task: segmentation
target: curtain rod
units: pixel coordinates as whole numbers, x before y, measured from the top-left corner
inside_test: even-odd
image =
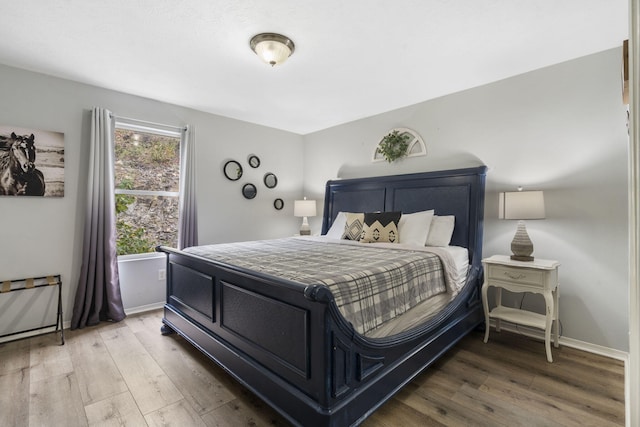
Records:
[[[176,126],[153,122],[137,119],[120,116],[110,113],[112,119],[125,121],[137,123],[142,125],[153,126],[158,126],[171,129],[175,129],[177,131],[183,131],[187,130],[187,126],[179,127],[181,126]]]

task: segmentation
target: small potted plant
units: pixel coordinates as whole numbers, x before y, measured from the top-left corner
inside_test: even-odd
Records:
[[[378,151],[383,155],[386,160],[390,163],[407,155],[407,149],[411,136],[405,133],[401,133],[397,130],[394,130],[383,137],[378,147]]]

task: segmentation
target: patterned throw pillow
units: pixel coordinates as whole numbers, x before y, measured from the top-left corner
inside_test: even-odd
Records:
[[[364,220],[364,213],[346,213],[346,221],[343,234],[341,239],[358,241],[361,236]]]
[[[384,212],[380,213],[364,213],[364,223],[360,240],[363,243],[376,243],[380,242],[393,243],[399,243],[399,237],[398,226],[401,216],[401,212]]]

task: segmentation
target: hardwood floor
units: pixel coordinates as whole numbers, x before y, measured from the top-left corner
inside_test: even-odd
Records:
[[[62,347],[54,334],[0,344],[0,426],[287,426],[286,421],[177,335],[163,336],[159,333],[162,312],[158,310],[130,317],[119,323],[102,325],[77,331],[65,331],[66,344]],[[624,426],[624,367],[622,362],[564,347],[553,349],[554,363],[546,363],[543,343],[507,332],[492,332],[489,342],[485,345],[479,332],[471,333],[433,366],[413,381],[363,423],[365,427],[427,426]]]

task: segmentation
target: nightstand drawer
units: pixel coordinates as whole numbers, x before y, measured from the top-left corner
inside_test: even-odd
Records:
[[[539,270],[535,270],[519,268],[512,268],[507,266],[497,265],[490,265],[488,271],[489,279],[504,281],[529,285],[543,286],[544,282],[544,276],[545,272]]]

